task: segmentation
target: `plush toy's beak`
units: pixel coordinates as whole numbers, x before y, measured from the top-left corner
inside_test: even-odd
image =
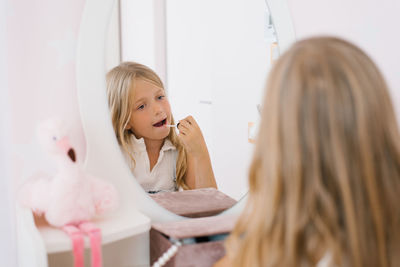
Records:
[[[69,138],[65,136],[66,137],[64,137],[58,141],[57,142],[57,146],[65,153],[66,153],[73,162],[76,162],[76,154],[73,148],[72,149],[69,143]]]
[[[76,160],[76,157],[74,149],[70,148],[68,151],[68,155],[73,162],[77,161]]]

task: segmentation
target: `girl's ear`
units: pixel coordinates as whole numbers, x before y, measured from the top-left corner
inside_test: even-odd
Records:
[[[124,129],[124,131],[127,130],[131,130],[132,128],[131,124],[130,123],[131,114],[129,114],[129,116],[125,123],[123,131]]]

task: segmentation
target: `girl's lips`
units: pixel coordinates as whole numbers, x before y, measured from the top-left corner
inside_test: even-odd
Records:
[[[152,125],[155,127],[161,127],[165,125],[166,125],[166,119],[164,119]]]

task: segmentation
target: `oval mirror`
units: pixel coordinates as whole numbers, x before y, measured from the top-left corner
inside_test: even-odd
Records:
[[[202,129],[210,154],[218,188],[223,193],[240,202],[226,212],[238,212],[243,205],[243,197],[247,191],[247,171],[250,161],[259,113],[257,108],[261,101],[266,77],[269,69],[279,53],[288,47],[295,39],[288,7],[285,1],[273,0],[265,2],[261,0],[253,1],[238,0],[234,1],[179,1],[175,0],[161,1],[126,1],[122,0],[119,4],[122,61],[135,61],[147,65],[158,73],[165,85],[175,119],[179,120],[189,115],[193,115]],[[105,85],[105,73],[111,66],[105,67],[106,46],[105,42],[114,1],[110,0],[95,1],[89,0],[86,4],[79,37],[77,69],[78,93],[83,125],[87,142],[86,168],[93,173],[111,179],[118,188],[122,197],[122,209],[134,206],[155,221],[177,220],[183,218],[159,206],[141,188],[134,178],[121,153],[112,128],[107,101]]]

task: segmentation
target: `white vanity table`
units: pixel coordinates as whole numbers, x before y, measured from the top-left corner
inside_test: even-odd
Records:
[[[98,219],[93,222],[102,230],[103,266],[148,266],[149,256],[149,241],[150,219],[146,216],[134,210],[129,213],[116,212],[110,216]],[[72,246],[69,238],[62,230],[49,226],[43,219],[35,220],[30,210],[17,207],[18,224],[19,260],[19,267],[48,267],[46,266],[68,267],[73,266],[73,259],[71,251]],[[88,250],[90,246],[87,239],[85,241],[85,260],[86,266],[89,266],[90,255]]]

